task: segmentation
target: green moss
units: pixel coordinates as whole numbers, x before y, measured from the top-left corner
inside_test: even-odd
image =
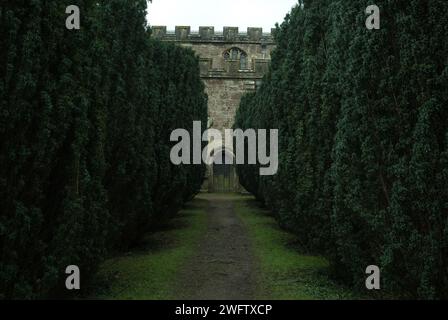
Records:
[[[93,298],[98,299],[153,300],[164,300],[175,299],[175,281],[182,266],[192,255],[206,227],[206,216],[203,209],[207,207],[201,203],[205,200],[195,199],[186,209],[181,211],[175,219],[162,231],[149,234],[145,240],[145,245],[134,252],[105,261],[101,266],[97,276],[97,292]]]
[[[356,299],[351,291],[336,284],[328,278],[328,261],[320,256],[302,254],[297,247],[297,237],[279,228],[273,217],[269,216],[267,211],[260,208],[251,196],[240,197],[235,200],[235,210],[247,228],[251,238],[254,252],[259,264],[258,279],[258,290],[257,299],[291,300],[306,299]]]

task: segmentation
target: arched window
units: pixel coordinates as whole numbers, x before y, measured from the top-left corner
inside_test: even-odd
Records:
[[[231,54],[232,60],[237,60],[238,58],[239,53],[238,49],[235,48],[231,50]]]
[[[248,66],[248,58],[247,53],[240,49],[241,48],[234,47],[227,50],[223,53],[223,56],[225,60],[229,60],[240,61],[240,65],[239,66],[240,70],[246,70]]]
[[[246,70],[247,68],[247,55],[245,54],[241,54],[240,59],[240,70]]]

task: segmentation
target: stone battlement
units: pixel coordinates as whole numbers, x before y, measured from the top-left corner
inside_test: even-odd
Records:
[[[271,29],[270,33],[263,33],[263,28],[253,28],[251,27],[247,28],[247,32],[241,33],[238,27],[224,27],[223,32],[215,32],[215,28],[211,26],[203,26],[199,27],[199,31],[192,31],[190,26],[176,26],[174,31],[167,31],[167,26],[152,26],[152,36],[157,39],[168,41],[203,42],[216,42],[249,43],[274,43],[274,38],[275,28]]]

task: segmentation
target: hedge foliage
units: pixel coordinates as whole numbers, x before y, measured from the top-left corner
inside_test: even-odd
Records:
[[[81,12],[81,30],[67,30],[65,26],[67,4],[58,0],[1,1],[0,8],[0,298],[39,298],[57,295],[58,289],[65,286],[65,268],[69,265],[80,266],[84,286],[106,253],[132,245],[157,222],[174,214],[183,203],[199,191],[205,170],[203,166],[174,167],[170,161],[170,132],[177,128],[192,128],[193,120],[207,121],[207,103],[203,85],[199,77],[199,65],[193,51],[152,41],[146,23],[146,0],[99,0],[71,1],[70,5],[78,5]]]
[[[373,2],[364,0],[303,0],[292,11],[278,29],[276,38],[278,46],[273,55],[270,71],[259,90],[244,97],[235,120],[235,127],[246,129],[250,128],[279,129],[279,173],[270,177],[259,177],[257,166],[238,166],[241,183],[267,205],[275,214],[280,224],[296,233],[305,247],[323,253],[330,259],[335,275],[356,287],[365,290],[366,267],[373,264],[381,267],[382,294],[414,298],[448,298],[448,34],[448,2],[444,0],[375,0],[381,11],[381,30],[368,30],[365,25],[366,18],[365,9]]]

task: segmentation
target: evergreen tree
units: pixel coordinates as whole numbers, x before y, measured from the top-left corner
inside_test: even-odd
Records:
[[[79,266],[83,275],[83,287],[87,285],[97,266],[107,253],[135,244],[143,234],[161,220],[174,214],[184,201],[197,194],[204,175],[203,166],[173,167],[169,157],[169,129],[191,127],[192,119],[206,121],[207,113],[206,97],[199,75],[199,61],[190,51],[150,40],[150,31],[146,25],[146,1],[117,0],[107,1],[80,0],[74,2],[81,10],[81,31],[65,29],[66,5],[58,1],[3,1],[0,8],[0,62],[0,298],[37,298],[59,296],[66,292],[64,285],[65,267],[73,264]],[[171,95],[166,96],[166,87],[171,87]],[[159,192],[167,196],[159,200]],[[173,186],[164,182],[173,180]]]
[[[330,259],[334,274],[359,289],[364,289],[366,266],[373,264],[380,266],[382,272],[383,292],[404,297],[433,298],[447,298],[447,267],[446,252],[448,220],[446,185],[446,138],[448,114],[446,110],[447,74],[447,48],[446,41],[448,4],[443,1],[377,1],[381,14],[381,30],[368,30],[365,26],[365,10],[370,1],[310,0],[300,1],[277,30],[277,43],[269,73],[258,91],[243,98],[235,122],[236,128],[279,128],[279,171],[275,177],[262,177],[250,166],[238,166],[241,183],[273,211],[281,225],[297,233],[304,247],[323,253]]]

